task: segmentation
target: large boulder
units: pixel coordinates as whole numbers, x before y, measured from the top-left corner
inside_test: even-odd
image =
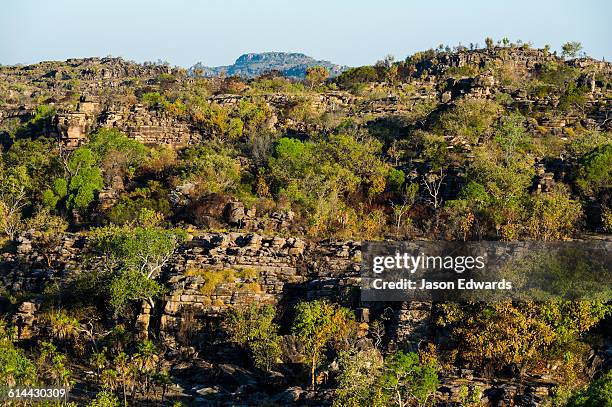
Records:
[[[227,223],[231,225],[238,225],[242,222],[246,215],[244,205],[240,202],[233,201],[235,202],[230,202],[225,206],[224,211],[224,218]]]
[[[225,195],[215,194],[211,194],[198,199],[186,208],[185,217],[187,221],[198,227],[205,228],[220,228],[224,219],[225,208],[231,201],[231,197]]]
[[[306,390],[298,386],[288,388],[283,392],[275,396],[272,400],[283,405],[291,405],[299,401],[302,396],[306,393]]]

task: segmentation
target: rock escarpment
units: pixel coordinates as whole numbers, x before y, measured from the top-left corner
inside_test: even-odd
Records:
[[[356,241],[326,241],[316,242],[276,235],[261,235],[253,233],[217,233],[197,232],[179,247],[160,278],[168,289],[166,293],[156,301],[153,308],[146,302],[133,322],[135,331],[143,338],[152,338],[164,344],[168,365],[179,372],[188,369],[196,369],[197,375],[181,382],[184,394],[191,394],[198,402],[232,403],[242,400],[266,401],[291,399],[291,403],[310,403],[316,395],[298,387],[291,388],[273,396],[255,391],[261,384],[256,374],[231,363],[237,356],[231,349],[215,347],[221,335],[220,324],[230,308],[253,303],[274,305],[280,322],[287,319],[297,301],[324,298],[333,300],[353,309],[362,329],[367,332],[371,321],[383,315],[386,322],[384,346],[389,350],[400,349],[418,350],[421,343],[438,340],[445,335],[434,324],[435,317],[431,303],[362,303],[359,299],[361,244]],[[11,321],[17,327],[19,339],[35,339],[40,333],[40,295],[50,287],[64,284],[79,273],[87,273],[93,263],[86,263],[86,237],[79,235],[66,235],[52,247],[40,247],[36,236],[26,233],[19,238],[15,251],[3,253],[0,263],[0,286],[10,292],[28,292],[30,299],[12,305],[0,304],[10,309]],[[484,404],[495,405],[537,406],[549,393],[556,383],[545,376],[530,376],[519,383],[509,380],[475,377],[475,371],[452,367],[444,372],[437,398],[442,401],[457,402],[465,386],[482,390]],[[221,388],[228,383],[218,387],[203,387],[198,380],[208,383],[222,380],[223,374],[239,382],[250,383],[251,389],[231,394]],[[289,355],[299,352],[289,332],[284,332],[283,342]],[[326,393],[316,396],[319,404]],[[366,341],[363,346],[373,346]]]
[[[395,84],[395,91],[372,83],[369,89],[359,92],[337,90],[308,94],[285,92],[248,92],[248,82],[239,89],[218,89],[206,97],[207,102],[233,109],[243,100],[263,100],[273,113],[268,126],[281,131],[303,133],[322,130],[321,124],[295,119],[289,114],[295,106],[307,104],[311,112],[331,117],[335,114],[373,121],[392,118],[404,118],[422,114],[425,105],[434,112],[451,106],[462,98],[506,98],[511,105],[538,118],[531,124],[539,133],[566,136],[565,130],[577,126],[595,129],[609,129],[612,124],[609,96],[612,67],[611,63],[585,58],[565,61],[543,50],[514,48],[495,48],[488,50],[465,50],[422,57],[408,81]],[[148,144],[181,147],[212,137],[207,130],[197,126],[189,116],[146,107],[139,99],[143,94],[159,88],[175,92],[197,86],[196,79],[188,76],[184,69],[152,64],[141,65],[115,58],[69,59],[64,62],[44,62],[24,67],[0,67],[0,77],[6,86],[1,90],[0,131],[12,128],[15,121],[23,122],[31,119],[40,100],[56,109],[53,126],[47,130],[48,135],[59,136],[70,149],[83,142],[91,131],[101,127],[114,127],[126,132],[129,136]],[[548,62],[578,69],[580,73],[575,85],[589,88],[580,114],[557,112],[551,116],[550,111],[558,106],[560,96],[518,86],[505,76],[503,69],[513,69],[518,77],[531,78]]]

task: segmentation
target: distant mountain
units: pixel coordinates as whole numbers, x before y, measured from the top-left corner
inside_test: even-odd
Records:
[[[325,66],[329,71],[331,76],[337,76],[349,67],[334,64],[328,61],[317,60],[301,53],[269,52],[263,53],[251,53],[240,56],[233,65],[213,67],[204,66],[200,61],[189,69],[189,74],[194,75],[198,74],[209,77],[217,76],[223,73],[228,76],[239,76],[247,78],[252,78],[272,70],[277,70],[287,77],[300,78],[304,78],[307,67],[318,66]]]

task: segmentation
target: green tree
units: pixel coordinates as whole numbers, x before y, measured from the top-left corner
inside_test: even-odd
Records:
[[[179,170],[183,178],[196,183],[201,192],[210,193],[219,193],[235,191],[239,184],[242,174],[242,170],[240,162],[233,150],[219,146],[200,146],[186,149],[181,158],[181,163]]]
[[[497,144],[503,153],[503,158],[507,164],[511,160],[518,154],[523,154],[529,150],[530,144],[530,139],[526,132],[524,125],[525,117],[519,113],[512,113],[502,119],[495,132],[494,139]]]
[[[147,106],[150,109],[162,109],[167,102],[166,98],[158,92],[149,92],[142,94],[141,99]]]
[[[582,208],[579,202],[570,198],[568,191],[564,188],[556,188],[552,191],[537,195],[529,198],[526,202],[526,218],[524,223],[528,235],[532,238],[545,241],[550,240],[556,240],[571,237],[576,228],[576,223],[582,216]]]
[[[141,378],[144,378],[144,382],[142,386],[145,394],[149,393],[151,383],[158,371],[159,351],[152,341],[148,340],[137,343],[137,352],[133,355],[133,361],[135,366],[138,371]]]
[[[341,88],[347,89],[354,88],[359,85],[365,83],[376,82],[378,79],[378,73],[375,67],[371,66],[361,66],[363,67],[352,68],[345,71],[336,78],[336,81]]]
[[[89,234],[94,248],[104,254],[109,261],[119,263],[122,268],[131,269],[141,272],[148,278],[152,278],[158,275],[161,270],[170,260],[179,243],[185,238],[185,233],[177,229],[168,230],[156,227],[135,227],[137,228],[110,226],[93,230]]]
[[[88,407],[119,407],[120,405],[119,401],[115,394],[107,390],[103,390],[96,394],[95,398],[88,404]]]
[[[67,167],[70,175],[70,181],[68,185],[67,207],[83,210],[87,209],[94,199],[96,193],[104,187],[101,171],[97,164],[94,153],[87,148],[79,148],[72,153],[69,158]]]
[[[110,226],[90,231],[90,237],[92,248],[103,256],[106,269],[116,274],[110,284],[110,302],[116,313],[121,312],[129,301],[147,299],[152,308],[154,305],[152,298],[163,292],[163,288],[155,279],[170,260],[179,243],[185,238],[185,232],[178,230],[167,230],[156,227],[124,227]]]
[[[419,187],[415,182],[410,184],[405,184],[401,189],[399,195],[399,200],[396,202],[390,202],[394,213],[396,226],[398,230],[400,229],[404,215],[408,212],[415,203]]]
[[[307,169],[310,165],[309,161],[312,154],[312,145],[304,143],[297,139],[283,137],[278,140],[275,149],[275,157],[271,161],[269,165],[274,172],[273,176],[283,183],[288,183],[296,173],[305,173]]]
[[[388,184],[391,189],[398,192],[400,191],[404,183],[405,179],[405,175],[402,170],[398,170],[394,168],[391,168],[388,173]]]
[[[106,180],[110,184],[114,177],[119,177],[132,176],[135,172],[137,168],[141,166],[147,155],[147,149],[143,144],[136,140],[130,139],[123,133],[116,129],[111,129],[103,128],[89,135],[89,139],[87,146],[94,154]]]
[[[421,150],[421,155],[431,167],[432,171],[438,171],[448,164],[449,158],[449,146],[444,136],[420,131],[415,132],[415,138],[416,138]]]
[[[354,318],[350,310],[323,300],[316,300],[309,302],[302,302],[297,305],[295,311],[296,312],[292,327],[292,333],[300,342],[304,348],[305,363],[309,366],[311,383],[311,387],[315,388],[315,372],[317,368],[323,360],[324,356],[324,351],[331,343],[340,341],[348,333]]]
[[[583,48],[582,44],[579,42],[574,41],[572,42],[568,42],[562,45],[562,56],[565,58],[576,58],[580,52]]]
[[[43,192],[42,200],[46,207],[50,210],[57,208],[60,201],[65,198],[68,194],[68,181],[63,178],[59,178],[54,180],[49,188]]]
[[[104,181],[102,177],[102,173],[98,165],[97,157],[93,151],[86,147],[81,147],[71,153],[65,161],[65,165],[66,177],[57,179],[52,184],[51,188],[46,189],[43,194],[43,202],[51,208],[55,208],[59,203],[68,210],[77,209],[83,212],[91,205],[95,198],[95,194],[104,187]]]
[[[588,407],[593,406],[612,407],[612,371],[609,371],[593,382],[585,389],[572,396],[568,402],[566,407]]]
[[[35,197],[39,197],[41,192],[48,183],[49,178],[61,172],[61,167],[57,150],[57,145],[53,139],[41,137],[34,140],[26,139],[15,141],[11,146],[8,151],[2,154],[2,161],[4,170],[14,174],[19,174],[20,182],[22,182],[31,196]]]
[[[110,284],[109,291],[110,299],[109,303],[117,315],[121,314],[126,308],[131,301],[142,300],[147,300],[152,308],[154,305],[153,298],[158,296],[164,292],[164,287],[156,281],[148,278],[138,271],[128,270],[120,270],[117,275],[112,280]]]
[[[330,163],[337,163],[342,169],[347,169],[358,177],[362,186],[367,186],[367,193],[370,198],[384,192],[390,167],[381,160],[382,146],[381,142],[373,138],[365,137],[358,139],[355,136],[347,134],[332,134],[327,139],[316,144],[317,155],[321,155],[324,161]]]
[[[27,197],[29,178],[25,172],[23,167],[13,168],[9,170],[4,170],[0,164],[0,229],[12,240],[16,237],[22,226],[22,212],[28,203]]]
[[[38,365],[39,375],[43,377],[45,381],[59,387],[67,387],[72,383],[70,378],[72,374],[67,364],[67,356],[57,351],[57,347],[53,343],[44,341],[39,344],[40,354],[37,363]]]
[[[598,147],[607,144],[610,139],[612,139],[612,134],[594,130],[584,130],[575,135],[567,147],[568,152],[574,157],[581,157],[592,151]]]
[[[23,216],[32,210],[48,182],[49,178],[57,174],[60,168],[57,154],[52,140],[42,137],[35,140],[24,139],[15,141],[7,152],[0,155],[0,228],[11,240],[17,235],[23,226]]]
[[[575,183],[588,195],[593,195],[612,186],[612,144],[608,144],[597,147],[582,157],[577,179]]]
[[[584,85],[578,86],[574,83],[569,83],[567,87],[564,92],[559,99],[559,102],[557,106],[561,111],[565,112],[569,112],[576,111],[583,114],[585,113],[585,107],[588,100],[589,91],[588,87]]]
[[[343,219],[343,212],[349,205],[347,198],[352,194],[361,190],[370,202],[385,191],[389,173],[391,167],[381,160],[382,145],[379,141],[366,137],[360,140],[349,134],[335,134],[312,141],[303,142],[297,139],[281,138],[276,143],[274,156],[270,158],[268,165],[273,187],[278,197],[286,197],[297,209],[301,209],[310,221],[310,232],[319,234],[343,228],[345,225],[337,219]]]
[[[254,365],[259,368],[269,371],[277,362],[282,354],[281,350],[280,337],[278,333],[279,326],[273,322],[275,315],[275,310],[271,305],[257,306],[253,304],[243,308],[235,308],[230,311],[224,324],[225,329],[228,333],[231,341],[245,346],[249,349]]]
[[[441,115],[435,127],[435,131],[442,135],[450,137],[458,137],[474,145],[480,138],[490,134],[493,125],[501,110],[500,106],[496,103],[487,99],[462,99],[452,108]]]
[[[481,210],[481,215],[485,218],[482,223],[489,223],[495,227],[495,234],[506,240],[514,240],[520,236],[522,229],[521,223],[525,217],[526,203],[529,199],[528,192],[535,174],[534,168],[535,160],[533,156],[526,147],[519,142],[507,142],[515,136],[508,138],[501,136],[505,133],[498,133],[497,140],[485,143],[475,150],[475,156],[468,167],[468,180],[483,186],[487,197],[487,206]],[[518,139],[522,138],[519,131]]]
[[[468,201],[473,208],[480,209],[485,208],[490,199],[490,198],[483,185],[478,183],[479,182],[471,181],[464,186],[461,190],[459,194],[459,198]]]
[[[0,385],[12,387],[17,386],[31,386],[37,383],[37,373],[35,365],[26,357],[22,350],[15,347],[13,340],[14,332],[2,321],[0,321]]]
[[[198,127],[218,140],[238,140],[243,134],[244,124],[239,117],[233,117],[230,111],[226,108],[217,104],[209,104],[205,101],[193,107],[191,113],[191,117]]]
[[[481,237],[487,218],[486,212],[491,204],[492,199],[483,185],[475,181],[469,181],[460,191],[457,199],[448,201],[445,206],[444,211],[446,218],[445,226],[447,231],[455,238],[461,239],[466,242],[473,233]]]
[[[329,71],[325,67],[321,66],[315,66],[311,67],[308,67],[306,71],[305,81],[308,83],[311,88],[313,88],[322,84],[329,78]]]
[[[331,229],[334,216],[345,195],[356,190],[360,183],[359,177],[340,163],[332,160],[322,144],[310,142],[304,143],[296,139],[280,138],[275,147],[275,155],[269,159],[269,172],[278,197],[285,197],[293,204],[296,209],[300,209],[309,217],[312,230],[318,232],[323,232]]]
[[[482,368],[489,367],[496,371],[502,370],[511,364],[517,364],[526,369],[545,360],[562,359],[582,335],[604,318],[611,312],[612,308],[601,301],[548,301],[543,303],[527,302],[501,302],[472,304],[461,307],[456,304],[448,303],[440,305],[441,315],[437,322],[441,327],[450,327],[458,348],[459,355],[473,366]]]
[[[340,372],[337,379],[338,383],[333,404],[333,407],[358,407],[366,405],[373,407],[382,407],[385,405],[383,395],[379,383],[379,379],[381,375],[384,362],[383,357],[377,349],[361,350],[351,348],[339,353],[338,361]]]
[[[257,135],[256,133],[260,132],[266,129],[268,123],[272,116],[272,111],[268,104],[264,101],[260,101],[256,100],[252,101],[242,99],[238,105],[238,114],[241,120],[244,124],[244,131],[249,133],[251,139]]]
[[[414,403],[420,407],[429,405],[433,405],[434,396],[439,384],[438,376],[435,367],[421,363],[418,354],[414,353],[406,353],[399,351],[388,358],[385,362],[383,373],[380,379],[380,386],[383,388],[392,404],[400,407],[404,407]]]

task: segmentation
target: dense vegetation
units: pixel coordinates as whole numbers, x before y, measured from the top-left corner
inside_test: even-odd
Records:
[[[186,123],[203,136],[202,141],[178,147],[142,143],[117,128],[96,126],[76,148],[68,148],[53,130],[57,108],[68,109],[84,101],[79,92],[86,88],[67,64],[64,79],[48,79],[31,94],[27,85],[0,81],[0,108],[26,102],[36,93],[35,107],[27,117],[2,121],[3,147],[0,158],[0,230],[5,253],[14,253],[20,237],[28,234],[42,254],[56,247],[64,233],[85,236],[83,273],[67,283],[46,287],[43,293],[0,291],[7,322],[0,321],[0,386],[80,385],[90,406],[111,406],[171,398],[173,378],[166,369],[164,343],[157,338],[139,339],[132,326],[144,303],[151,310],[167,289],[159,277],[180,245],[199,231],[255,230],[261,233],[301,236],[310,239],[411,239],[417,237],[457,240],[563,240],[589,233],[612,233],[612,139],[608,119],[597,122],[597,96],[584,79],[592,77],[600,97],[609,98],[612,91],[610,72],[578,67],[544,49],[536,52],[545,59],[526,71],[511,62],[514,52],[530,50],[528,44],[503,41],[496,46],[487,38],[486,49],[474,48],[471,52],[498,55],[484,64],[466,64],[436,71],[450,55],[468,52],[465,48],[428,50],[396,62],[390,57],[372,66],[352,68],[331,79],[324,67],[309,68],[303,81],[291,80],[272,72],[251,80],[190,76],[180,69],[150,78],[127,78],[106,97],[166,119]],[[612,405],[611,375],[588,370],[589,353],[612,310],[605,302],[569,302],[474,304],[437,304],[434,308],[442,340],[412,349],[388,348],[384,312],[365,326],[357,321],[350,305],[315,300],[300,302],[283,310],[259,303],[227,310],[216,329],[222,343],[250,357],[244,366],[264,376],[290,369],[285,339],[292,338],[301,353],[292,383],[333,393],[333,406],[433,406],[442,376],[454,366],[474,370],[490,378],[548,373],[557,385],[549,405],[587,406]],[[19,341],[8,317],[23,300],[40,298],[44,324],[36,343]],[[231,221],[211,203],[240,202],[264,221],[281,212],[291,221],[280,228]],[[486,95],[456,93],[459,82],[487,77],[495,83]],[[360,108],[392,100],[392,114],[355,114]],[[460,405],[477,405],[481,397],[477,388],[465,386]],[[321,102],[321,96],[340,94],[352,101],[333,109]],[[578,43],[567,43],[562,57],[573,58],[581,51]],[[227,276],[211,271],[201,274],[213,286]],[[218,103],[215,95],[241,95],[235,104]],[[419,96],[423,91],[450,95],[448,101]],[[282,108],[270,104],[271,96],[286,98]],[[562,131],[545,125],[562,118]],[[547,100],[534,108],[524,100]],[[54,263],[47,257],[45,269],[54,270]],[[321,375],[333,365],[331,377]]]

